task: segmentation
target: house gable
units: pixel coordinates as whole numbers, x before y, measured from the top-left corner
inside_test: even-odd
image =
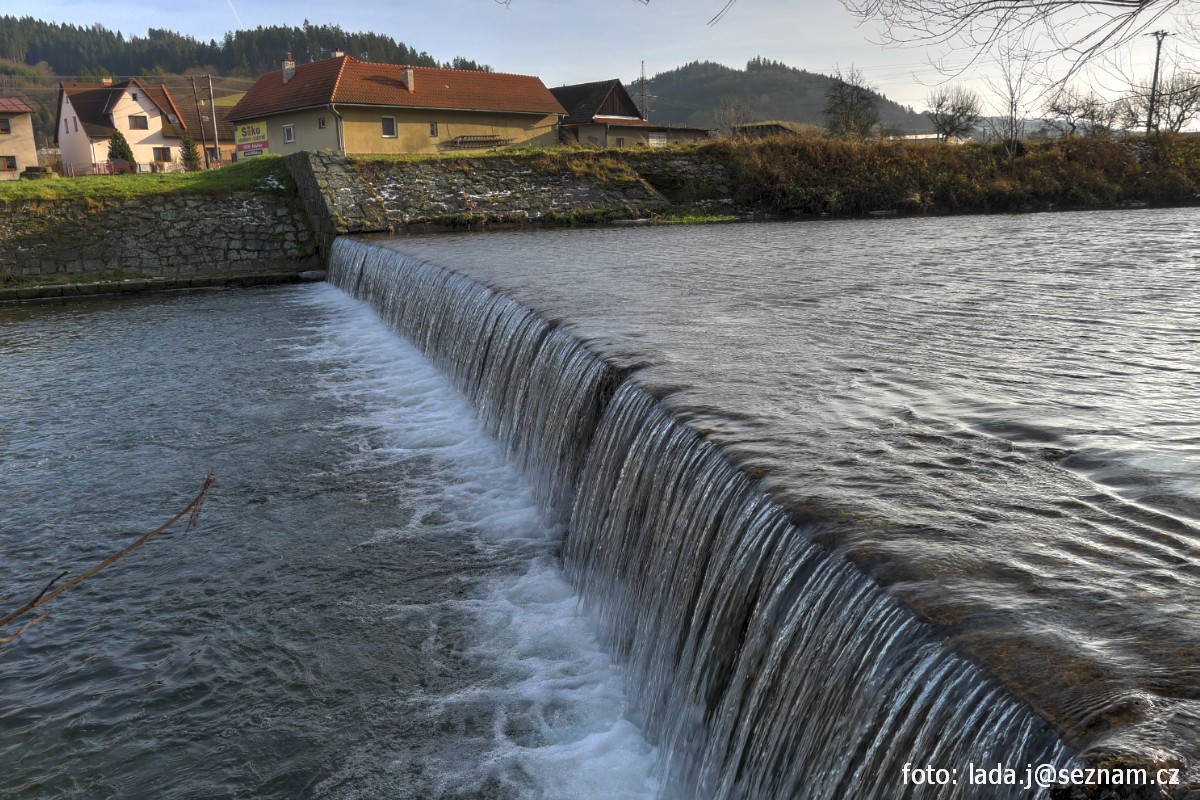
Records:
[[[115,83],[90,83],[68,82],[60,83],[56,123],[56,140],[61,149],[64,167],[70,175],[90,170],[93,165],[107,160],[107,142],[116,130],[121,131],[133,150],[135,161],[142,164],[176,162],[180,151],[179,139],[188,132],[183,117],[167,87],[159,85],[146,85],[136,79]]]
[[[567,111],[567,116],[563,121],[564,125],[581,125],[595,122],[597,117],[619,118],[625,120],[642,120],[642,114],[624,86],[618,79],[558,87],[550,90]]]

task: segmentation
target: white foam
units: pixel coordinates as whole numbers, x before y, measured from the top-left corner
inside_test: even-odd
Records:
[[[478,596],[444,601],[470,620],[468,656],[489,667],[489,678],[452,694],[428,695],[429,715],[454,718],[456,710],[488,708],[493,727],[487,751],[437,759],[441,792],[453,793],[491,779],[527,798],[631,800],[659,795],[654,750],[625,716],[624,675],[600,645],[591,622],[577,613],[578,598],[550,555],[563,534],[542,521],[528,485],[504,458],[501,445],[485,433],[468,404],[426,358],[386,326],[370,307],[324,284],[304,288],[302,296],[324,317],[314,330],[321,342],[296,352],[296,358],[321,361],[325,381],[319,389],[346,402],[360,435],[355,448],[364,465],[423,458],[431,467],[416,504],[439,511],[439,522],[415,521],[406,527],[364,532],[361,547],[436,535],[456,536],[469,529],[483,545],[529,553],[522,573],[493,579]],[[389,613],[404,617],[419,609],[398,602]],[[399,775],[401,755],[390,769]]]

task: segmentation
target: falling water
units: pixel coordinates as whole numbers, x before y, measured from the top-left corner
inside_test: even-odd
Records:
[[[908,797],[1028,797],[1025,786],[972,786],[964,775],[967,766],[1065,764],[1072,755],[1050,728],[977,666],[943,646],[934,627],[920,621],[844,557],[820,544],[825,528],[856,524],[844,517],[785,510],[714,444],[675,417],[638,383],[634,371],[608,363],[576,340],[565,325],[543,319],[495,290],[453,272],[362,241],[340,240],[334,248],[329,281],[375,306],[389,323],[427,353],[474,403],[486,427],[506,443],[510,457],[531,475],[541,502],[550,514],[570,521],[563,554],[565,567],[618,659],[627,664],[635,720],[659,747],[669,792],[679,798]],[[937,788],[904,780],[906,764],[960,769],[956,779]]]

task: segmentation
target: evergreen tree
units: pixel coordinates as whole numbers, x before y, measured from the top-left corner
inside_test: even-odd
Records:
[[[181,138],[181,160],[186,170],[190,172],[199,170],[201,166],[201,155],[194,139],[190,135],[186,134]]]
[[[109,160],[123,160],[129,162],[131,166],[136,163],[132,149],[124,135],[120,130],[115,130],[109,140],[108,156]]]

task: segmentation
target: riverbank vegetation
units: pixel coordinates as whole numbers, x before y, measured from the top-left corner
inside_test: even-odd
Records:
[[[1057,209],[1109,208],[1130,205],[1184,205],[1200,202],[1200,136],[1163,134],[1144,138],[1072,137],[1038,143],[1020,143],[1013,149],[991,144],[948,144],[897,140],[849,141],[816,136],[721,142],[703,146],[728,170],[732,199],[741,207],[785,215],[862,215],[881,212],[928,214],[1011,212]]]
[[[250,160],[215,170],[192,172],[88,176],[58,179],[6,181],[0,182],[0,203],[81,199],[102,200],[118,200],[157,195],[188,193],[197,194],[216,194],[233,191],[293,192],[294,183],[281,158],[269,156]]]

